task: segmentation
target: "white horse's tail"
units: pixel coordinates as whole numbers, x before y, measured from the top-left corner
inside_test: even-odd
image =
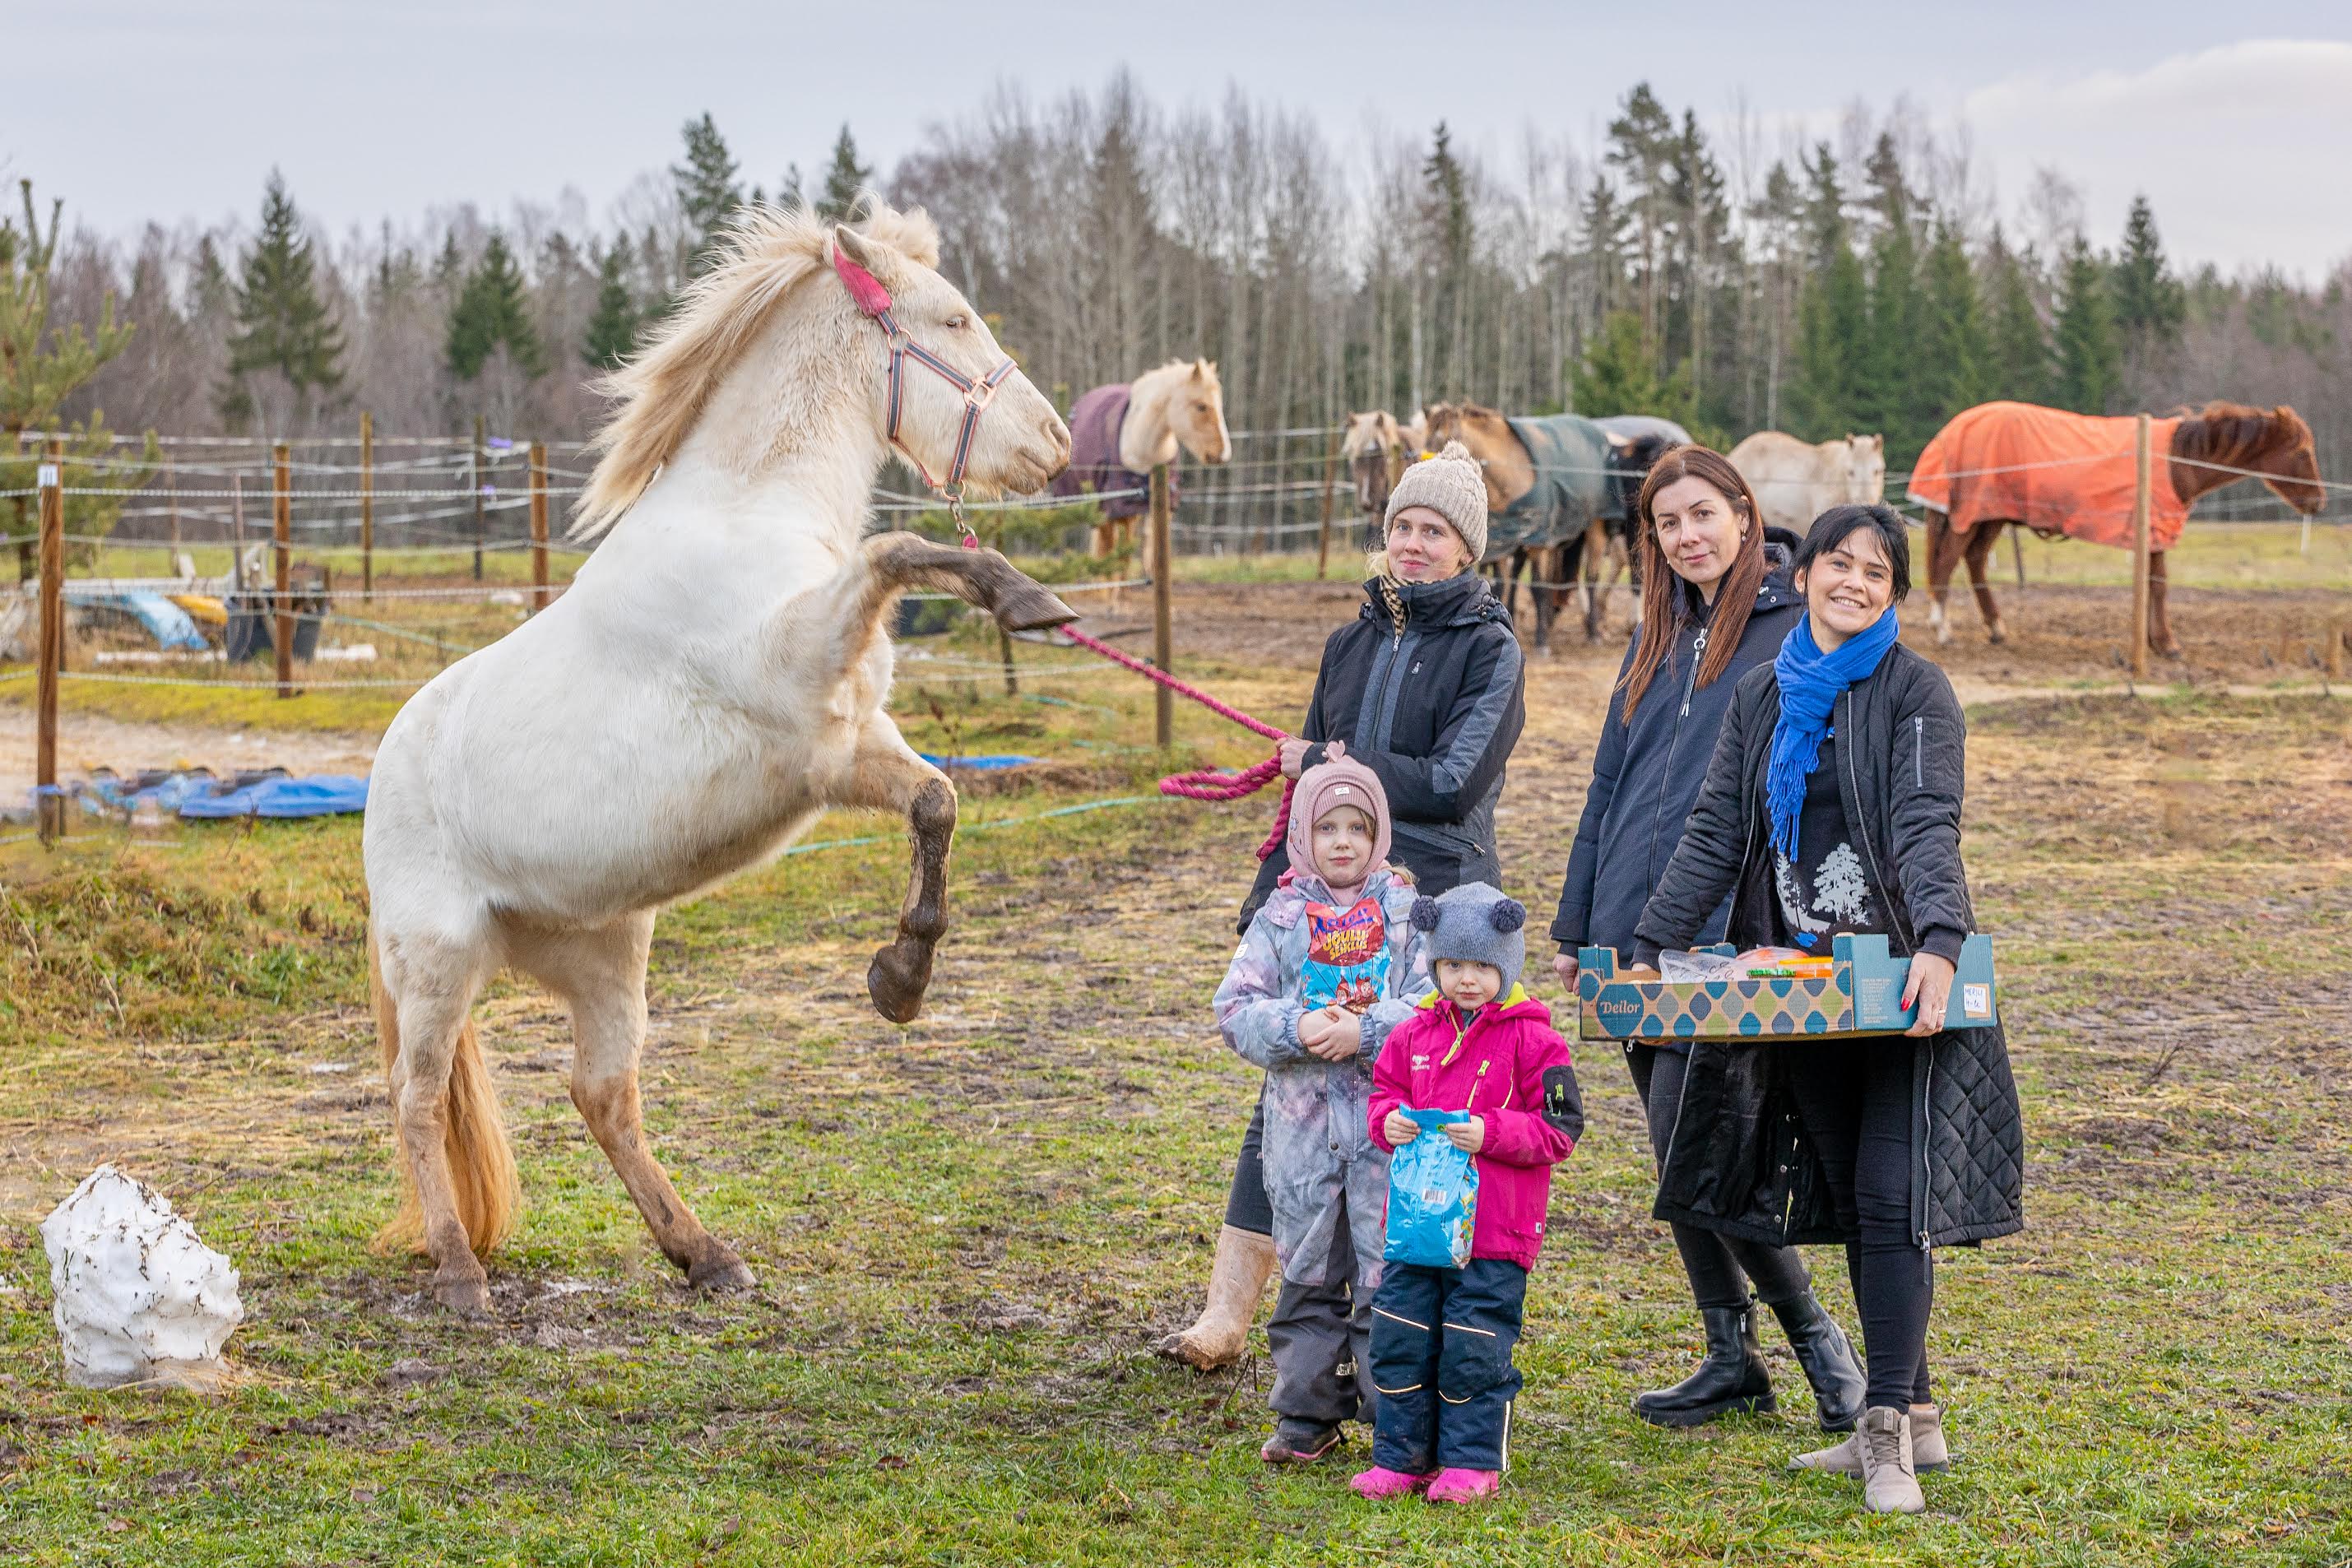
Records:
[[[517,1170],[492,1080],[470,1017],[457,1035],[445,1101],[445,1147],[450,1166],[456,1209],[476,1255],[486,1256],[509,1237],[521,1203]],[[395,1133],[394,1159],[401,1174],[404,1195],[399,1212],[378,1232],[373,1244],[378,1252],[425,1251],[421,1206],[411,1168]],[[383,980],[378,947],[371,926],[368,942],[370,989],[388,1079],[401,1050],[397,1006]]]

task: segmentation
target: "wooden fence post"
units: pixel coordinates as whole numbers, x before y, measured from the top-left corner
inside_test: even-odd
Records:
[[[550,600],[548,554],[548,476],[545,443],[534,440],[530,447],[530,524],[532,544],[533,601],[534,612],[545,609]]]
[[[2332,620],[2327,624],[2323,665],[2326,673],[2331,680],[2343,679],[2346,673],[2346,659],[2347,640],[2352,640],[2352,624],[2340,620]]]
[[[2012,552],[2017,587],[2021,590],[2027,586],[2026,566],[2022,544],[2023,526],[2013,524],[2009,531],[2012,545]]]
[[[485,506],[484,494],[485,441],[485,418],[478,414],[474,423],[472,459],[473,518],[473,540],[472,574],[475,581],[481,582],[484,576]]]
[[[58,688],[64,666],[65,631],[62,595],[64,560],[62,483],[63,441],[52,437],[37,475],[40,488],[38,519],[39,615],[37,664],[36,783],[38,790],[37,816],[39,835],[47,844],[66,832],[67,816],[64,798],[56,793]]]
[[[290,563],[290,481],[289,444],[280,440],[273,447],[273,537],[275,541],[273,648],[278,696],[283,700],[295,696],[291,679],[294,620],[291,601]]]
[[[363,602],[373,602],[373,434],[372,411],[362,411],[360,415],[360,435],[359,479]]]
[[[169,540],[174,554],[182,542],[181,519],[176,481],[175,459],[168,448],[165,453],[169,516]],[[176,573],[176,560],[172,567]]]
[[[2129,668],[2134,678],[2145,679],[2148,673],[2148,644],[2150,611],[2152,449],[2150,416],[2142,412],[2137,422],[2137,481],[2133,512],[2134,563]]]
[[[1171,595],[1172,570],[1171,524],[1168,467],[1162,464],[1152,468],[1150,483],[1150,547],[1154,609],[1154,663],[1164,672],[1172,667],[1172,618]],[[1167,687],[1155,683],[1155,743],[1163,750],[1172,746],[1173,694]]]
[[[1327,456],[1323,474],[1323,489],[1318,545],[1318,580],[1327,577],[1328,554],[1334,515],[1334,486],[1340,447],[1345,438],[1346,429],[1344,424],[1336,434]]]

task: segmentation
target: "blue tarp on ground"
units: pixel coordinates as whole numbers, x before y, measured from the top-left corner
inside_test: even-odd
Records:
[[[192,819],[222,819],[255,816],[274,819],[293,819],[364,811],[368,780],[350,775],[292,776],[280,770],[244,773],[224,780],[204,769],[147,772],[126,779],[104,771],[73,789],[90,814],[127,813],[144,806]]]
[[[1046,759],[1019,754],[990,754],[969,756],[947,756],[917,752],[923,761],[946,770],[997,771],[1042,762]]]

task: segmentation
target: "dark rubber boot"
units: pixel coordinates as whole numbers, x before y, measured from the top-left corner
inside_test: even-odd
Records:
[[[1651,1424],[1678,1427],[1696,1426],[1732,1412],[1772,1412],[1777,1405],[1756,1338],[1752,1310],[1739,1308],[1701,1308],[1706,1340],[1706,1357],[1693,1375],[1669,1388],[1637,1394],[1633,1403],[1635,1414]]]
[[[1832,1433],[1853,1430],[1863,1408],[1867,1380],[1848,1335],[1810,1290],[1790,1300],[1769,1304],[1813,1390],[1821,1430]]]

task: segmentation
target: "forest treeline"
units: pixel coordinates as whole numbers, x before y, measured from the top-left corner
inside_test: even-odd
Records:
[[[131,331],[50,416],[170,433],[348,434],[363,408],[384,433],[496,431],[557,440],[586,437],[600,413],[590,382],[662,314],[743,201],[806,201],[839,212],[865,187],[932,210],[945,235],[945,264],[1037,382],[1065,397],[1178,354],[1219,361],[1234,428],[1329,426],[1346,410],[1467,396],[1513,411],[1662,412],[1718,440],[1772,426],[1812,438],[1880,430],[1899,470],[1951,411],[1995,396],[2111,413],[2222,397],[2295,405],[2313,424],[2329,473],[2352,456],[2352,255],[2316,288],[2266,269],[2231,276],[2168,260],[2149,204],[2090,214],[2061,169],[2038,170],[2026,191],[1998,205],[1961,132],[1934,130],[1910,107],[1852,110],[1832,137],[1804,143],[1745,118],[1710,129],[1640,84],[1618,100],[1597,145],[1531,129],[1507,159],[1476,156],[1439,123],[1419,137],[1338,146],[1307,116],[1235,92],[1215,108],[1165,109],[1124,73],[1099,89],[1041,102],[1004,87],[884,173],[863,163],[847,125],[817,178],[748,176],[709,114],[687,123],[675,163],[634,185],[600,226],[578,201],[492,214],[458,205],[418,226],[322,234],[272,173],[247,226],[204,227],[159,221],[128,238],[69,228],[51,257],[50,330]]]

